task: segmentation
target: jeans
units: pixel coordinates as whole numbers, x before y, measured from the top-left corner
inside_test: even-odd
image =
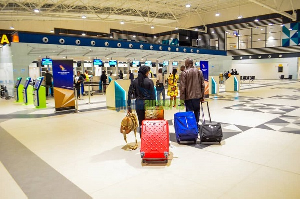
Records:
[[[161,105],[161,103],[160,98],[161,100],[160,96],[162,93],[163,102],[163,106],[165,106],[165,89],[164,88],[162,89],[157,89],[157,100],[159,101],[159,105]]]
[[[53,96],[53,88],[52,84],[46,84],[46,96],[48,96],[49,95],[49,87],[51,91],[50,92],[51,92],[51,96]]]
[[[193,99],[185,100],[186,110],[186,112],[191,111],[193,111],[195,115],[196,121],[198,123],[199,123],[200,109],[200,98],[198,99]]]

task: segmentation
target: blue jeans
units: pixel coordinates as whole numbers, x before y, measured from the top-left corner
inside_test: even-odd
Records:
[[[162,93],[163,102],[163,106],[165,106],[165,89],[164,88],[162,89],[157,89],[157,100],[159,101],[159,105],[161,105],[160,96]]]
[[[198,123],[199,123],[200,109],[200,98],[198,99],[193,99],[185,100],[186,110],[186,112],[191,111],[193,111],[195,115],[196,121]]]

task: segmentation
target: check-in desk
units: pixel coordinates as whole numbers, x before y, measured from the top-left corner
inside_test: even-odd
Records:
[[[231,75],[225,82],[225,91],[228,92],[239,92],[240,88],[240,76],[238,75]]]

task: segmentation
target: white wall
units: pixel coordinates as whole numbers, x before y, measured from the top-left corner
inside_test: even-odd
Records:
[[[12,60],[11,47],[7,45],[0,48],[0,85],[4,85],[7,86],[8,91],[11,96],[13,95],[14,80],[13,73],[13,65]]]
[[[298,77],[298,58],[283,58],[279,59],[266,59],[258,60],[260,59],[246,60],[233,60],[231,66],[231,68],[236,69],[238,69],[237,70],[241,76],[255,76],[256,79],[279,79],[280,74],[281,75],[285,75],[286,78],[289,75],[293,75],[293,79],[297,79]],[[283,72],[281,73],[278,72],[278,67],[279,63],[283,65]]]

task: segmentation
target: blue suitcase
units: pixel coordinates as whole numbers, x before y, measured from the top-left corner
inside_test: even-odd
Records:
[[[198,127],[195,116],[193,112],[179,112],[175,114],[174,115],[174,122],[176,138],[177,142],[180,143],[180,141],[193,141],[195,144],[198,138]]]

